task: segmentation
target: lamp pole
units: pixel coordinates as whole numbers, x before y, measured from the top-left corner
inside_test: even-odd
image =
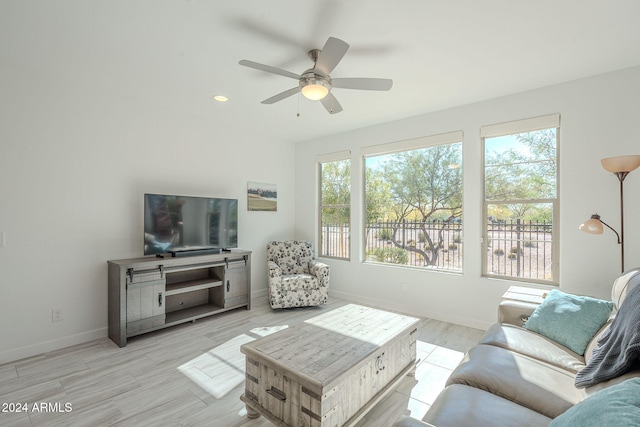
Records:
[[[619,180],[620,192],[620,213],[621,217],[620,222],[620,233],[621,255],[621,272],[625,272],[624,263],[624,210],[624,199],[623,184],[624,180],[629,173],[628,171],[624,172],[613,172]]]
[[[623,182],[628,174],[640,166],[640,155],[623,155],[601,159],[602,166],[608,171],[614,174],[619,180],[620,206],[620,234],[607,224],[601,221],[600,217],[596,214],[591,216],[591,218],[581,225],[579,229],[588,233],[595,234],[602,234],[602,224],[611,229],[618,236],[618,242],[621,247],[621,269],[624,274],[624,201]]]

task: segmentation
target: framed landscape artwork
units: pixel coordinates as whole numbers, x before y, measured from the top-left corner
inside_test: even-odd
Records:
[[[249,211],[277,211],[277,188],[275,184],[269,184],[253,182],[248,182],[248,188],[247,192],[248,200],[247,206]]]

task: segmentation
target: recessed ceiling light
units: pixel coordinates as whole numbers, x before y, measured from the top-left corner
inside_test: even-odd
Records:
[[[225,96],[221,95],[218,95],[214,96],[215,101],[224,102],[228,101],[228,98]]]

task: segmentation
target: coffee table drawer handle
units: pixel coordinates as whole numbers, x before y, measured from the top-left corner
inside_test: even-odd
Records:
[[[286,394],[283,392],[272,386],[271,387],[271,388],[265,391],[269,394],[279,400],[284,401],[286,400]]]
[[[378,356],[377,357],[375,362],[376,364],[377,373],[385,369],[385,363],[384,359],[385,353],[383,353]]]

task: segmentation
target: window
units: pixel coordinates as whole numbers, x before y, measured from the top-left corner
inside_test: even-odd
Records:
[[[455,271],[461,271],[463,258],[462,219],[462,132],[453,132],[446,134],[372,147],[363,148],[364,159],[365,203],[364,257],[366,262],[372,262]]]
[[[349,151],[319,157],[319,192],[320,200],[319,207],[320,229],[319,233],[320,239],[319,256],[343,259],[349,259],[350,249],[350,230],[351,164]]]
[[[558,284],[558,202],[557,151],[560,115],[553,115],[485,127],[481,129],[484,151],[484,217],[486,222],[483,233],[483,275],[493,277],[506,277],[522,281]]]

